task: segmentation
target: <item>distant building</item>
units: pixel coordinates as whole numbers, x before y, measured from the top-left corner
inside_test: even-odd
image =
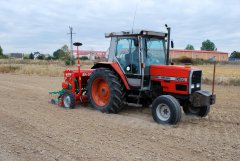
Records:
[[[9,56],[10,58],[15,59],[21,59],[22,60],[24,56],[24,54],[22,53],[10,53]]]
[[[107,51],[98,51],[84,50],[80,50],[79,52],[79,56],[81,57],[85,56],[89,58],[87,59],[93,60],[98,59],[105,58],[106,52]],[[73,53],[74,57],[77,57],[77,51],[75,50],[73,50]]]
[[[200,59],[209,60],[224,61],[228,61],[228,53],[224,52],[216,51],[210,51],[194,50],[185,50],[177,49],[174,49],[170,50],[170,55],[171,59],[183,57],[181,56],[185,56],[193,59]]]
[[[171,49],[170,51],[170,55],[171,59],[179,58],[183,56],[185,56],[194,59],[215,60],[218,61],[228,61],[228,53],[224,52],[216,51],[211,51],[193,50],[189,50],[175,49]],[[80,50],[79,53],[80,53],[80,57],[84,56],[88,57],[88,59],[92,60],[97,59],[106,58],[107,54],[107,52],[105,51],[96,51],[84,50]],[[74,57],[76,57],[77,50],[76,52],[76,50],[73,51]]]

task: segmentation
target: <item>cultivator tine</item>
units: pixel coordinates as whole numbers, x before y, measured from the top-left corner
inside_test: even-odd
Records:
[[[62,90],[58,91],[49,92],[49,103],[57,105],[59,105],[60,101],[61,101],[61,97],[65,91],[63,88]]]
[[[49,103],[54,104],[59,104],[56,102],[58,102],[56,98],[57,97],[56,94],[51,94],[53,93],[49,92]]]

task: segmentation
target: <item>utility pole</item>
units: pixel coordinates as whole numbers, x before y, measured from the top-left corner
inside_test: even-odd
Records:
[[[73,28],[70,26],[69,25],[70,33],[67,34],[70,34],[70,50],[71,54],[70,57],[71,61],[70,59],[71,65],[73,65],[72,61],[73,59],[73,42],[72,38],[73,34],[77,34],[75,33],[73,33]]]

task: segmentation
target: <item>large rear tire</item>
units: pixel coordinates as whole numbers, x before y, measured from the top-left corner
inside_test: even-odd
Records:
[[[181,119],[181,110],[179,102],[173,97],[169,95],[158,96],[153,102],[152,107],[152,114],[153,118],[157,123],[162,124],[177,124]]]
[[[92,107],[97,110],[108,113],[118,113],[122,108],[125,95],[124,90],[124,85],[120,83],[122,82],[114,72],[106,68],[98,68],[93,71],[88,81],[87,92],[88,97]]]

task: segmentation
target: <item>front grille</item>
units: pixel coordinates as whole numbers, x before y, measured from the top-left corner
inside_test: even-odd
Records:
[[[202,71],[193,71],[192,75],[191,84],[193,85],[194,83],[194,88],[191,89],[191,94],[192,93],[201,89],[201,83]],[[200,84],[200,86],[198,87],[196,87],[196,84]],[[191,86],[189,87],[191,88]]]
[[[181,91],[186,91],[187,90],[187,86],[186,85],[176,84],[176,90]]]

